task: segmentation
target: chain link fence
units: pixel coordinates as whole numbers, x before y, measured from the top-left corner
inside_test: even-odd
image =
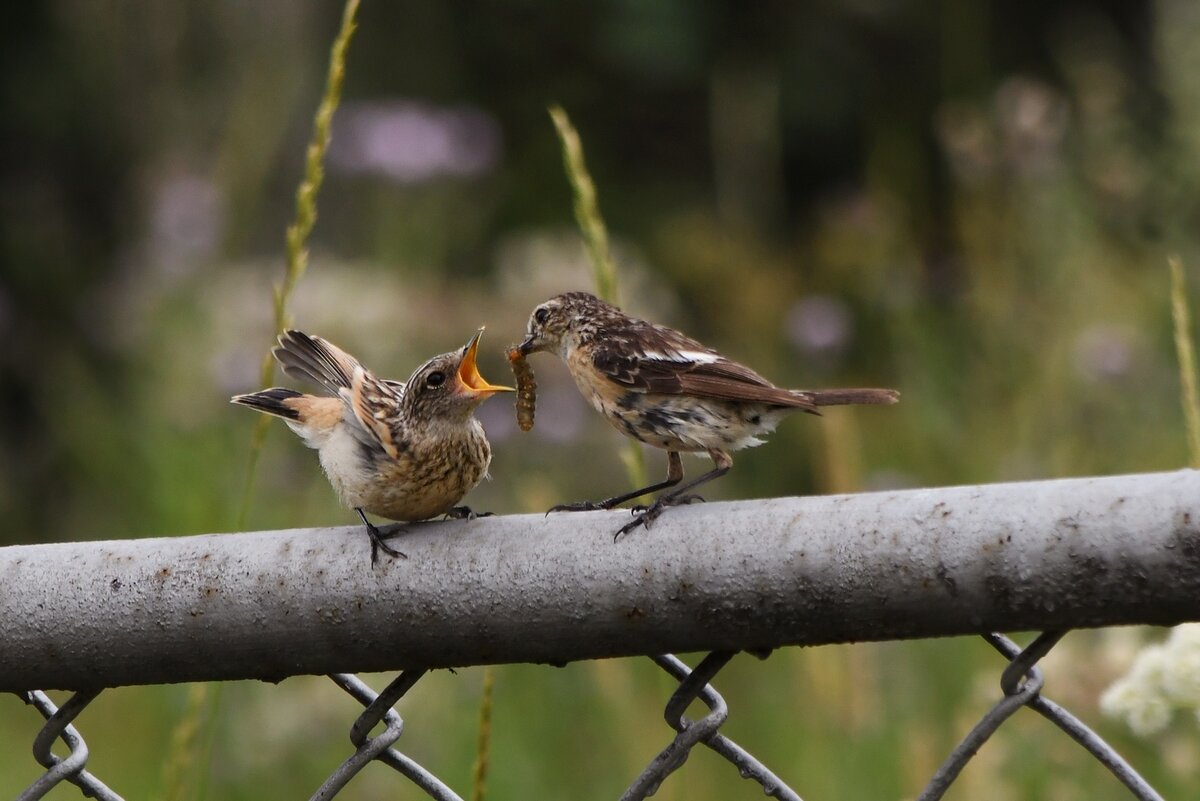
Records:
[[[771,798],[800,801],[796,789],[719,730],[731,713],[712,681],[740,650],[766,659],[771,649],[796,644],[959,634],[996,622],[1026,629],[1033,608],[1054,626],[1022,648],[998,633],[983,636],[1009,663],[1000,671],[998,699],[941,765],[918,798],[939,800],[990,736],[1024,706],[1047,718],[1111,772],[1136,800],[1162,798],[1119,754],[1078,718],[1043,695],[1045,680],[1038,663],[1072,627],[1200,620],[1200,471],[1163,474],[713,505],[674,512],[630,545],[610,543],[614,514],[598,513],[561,522],[529,515],[476,523],[494,530],[472,539],[460,523],[418,527],[404,541],[440,585],[444,608],[426,609],[444,624],[431,635],[449,635],[451,617],[475,622],[463,640],[436,648],[419,637],[405,644],[428,663],[405,668],[380,694],[350,673],[328,671],[330,679],[365,708],[349,732],[355,750],[310,797],[331,800],[369,763],[380,760],[436,800],[461,799],[448,785],[394,747],[405,726],[394,706],[433,667],[518,661],[562,663],[576,659],[654,653],[654,643],[696,645],[684,621],[697,621],[715,648],[693,669],[669,653],[651,658],[680,684],[665,704],[665,720],[676,734],[622,794],[623,801],[650,797],[700,744],[715,752]],[[164,681],[272,678],[315,672],[313,666],[358,659],[331,635],[335,628],[373,648],[372,615],[347,616],[343,606],[389,580],[329,551],[361,551],[361,532],[350,528],[70,545],[73,568],[61,562],[63,545],[0,548],[0,612],[7,625],[0,657],[0,690],[15,692],[47,720],[33,740],[33,756],[47,770],[17,798],[40,799],[64,780],[87,797],[108,801],[122,797],[86,770],[88,747],[73,723],[106,686]],[[324,565],[323,592],[283,590],[303,618],[306,604],[331,651],[306,644],[302,660],[292,651],[269,660],[236,612],[267,625],[248,588],[268,582],[285,589],[284,574],[307,560]],[[578,637],[552,636],[518,648],[509,635],[488,635],[484,622],[500,620],[556,633],[560,617],[572,621]],[[420,582],[396,568],[391,580],[418,606],[402,607],[398,618],[419,630]],[[109,620],[127,589],[154,625],[136,616],[118,625],[131,640],[95,621]],[[490,565],[482,596],[458,598],[454,576],[467,584],[482,579],[457,560]],[[18,689],[35,674],[53,686],[77,691],[59,708],[40,690]],[[585,572],[595,585],[616,585],[621,604],[588,601],[592,586],[569,588]],[[216,663],[195,656],[218,628],[232,657]],[[859,614],[830,617],[817,607],[827,584],[841,588],[824,602]],[[638,626],[612,637],[610,612],[628,621],[633,608]],[[229,606],[204,607],[202,599],[232,594]],[[693,721],[684,712],[697,700],[709,711]],[[555,602],[540,606],[545,581],[557,590]],[[746,608],[767,619],[765,627],[747,624]],[[534,553],[541,571],[515,569]],[[461,530],[453,538],[433,529],[453,525]],[[51,748],[61,738],[68,754],[60,758]],[[502,580],[522,576],[508,595]],[[402,650],[381,656],[399,664]]]

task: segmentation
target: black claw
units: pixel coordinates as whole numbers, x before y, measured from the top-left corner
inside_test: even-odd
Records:
[[[366,527],[371,544],[371,563],[373,568],[378,560],[378,551],[382,550],[386,553],[394,558],[399,558],[408,559],[407,554],[393,548],[386,544],[382,535],[378,528],[368,521],[361,509],[356,509],[359,515]]]
[[[664,510],[673,504],[671,500],[664,498],[654,502],[648,506],[635,506],[631,510],[635,516],[634,519],[622,526],[614,535],[614,543],[624,535],[629,533],[640,526],[649,529],[654,521],[661,515]]]
[[[631,532],[640,526],[649,529],[652,523],[658,516],[663,508],[654,503],[650,507],[645,507],[640,511],[635,511],[635,518],[623,526],[614,534],[613,542],[617,542],[623,536]]]
[[[649,527],[649,521],[646,513],[642,513],[633,520],[621,527],[613,536],[613,542],[616,543],[622,536],[627,534],[639,526]]]
[[[381,535],[373,526],[369,533],[371,536],[371,561],[373,566],[378,562],[378,550],[383,551],[393,558],[408,559],[407,554],[391,547],[384,542]]]

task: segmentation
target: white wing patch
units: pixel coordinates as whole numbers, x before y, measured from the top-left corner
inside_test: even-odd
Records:
[[[721,359],[719,355],[703,351],[687,350],[665,352],[655,351],[644,351],[644,358],[651,360],[667,361],[686,364],[704,364],[713,363]]]

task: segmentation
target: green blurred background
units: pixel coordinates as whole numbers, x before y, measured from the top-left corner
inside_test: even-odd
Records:
[[[1034,3],[941,0],[772,3],[598,2],[441,4],[367,1],[351,46],[308,271],[291,306],[296,326],[328,337],[394,378],[488,324],[483,374],[506,380],[500,347],[518,339],[532,306],[559,290],[592,286],[547,105],[561,102],[580,131],[612,238],[625,308],[680,327],[789,387],[872,384],[899,387],[903,404],[786,422],[765,447],[743,453],[709,497],[738,498],[1173,469],[1187,462],[1164,257],[1180,254],[1193,290],[1200,285],[1200,6],[1191,0]],[[120,3],[86,0],[4,5],[0,26],[4,156],[0,176],[0,544],[233,531],[255,415],[227,404],[229,395],[258,388],[258,367],[271,339],[271,285],[283,275],[283,237],[342,7],[336,3]],[[911,798],[997,693],[1000,661],[982,640],[957,640],[784,650],[763,663],[739,656],[717,682],[734,710],[725,730],[813,801]],[[128,798],[278,799],[307,797],[345,756],[356,705],[326,680],[297,677],[278,686],[232,683],[202,700],[206,729],[190,734],[187,686],[106,691],[77,722],[93,751],[89,768]],[[496,670],[490,798],[614,798],[670,738],[660,715],[672,683],[645,659]],[[493,481],[467,497],[474,508],[517,513],[625,489],[621,438],[582,404],[560,364],[541,358],[538,427],[520,435],[507,402],[488,403],[481,414],[494,444]],[[1194,797],[1200,784],[1200,738],[1190,717],[1148,741],[1101,717],[1095,699],[1155,631],[1072,633],[1047,659],[1048,693],[1097,727],[1170,798]],[[1002,729],[950,792],[948,799],[1123,799],[1108,773],[1041,718],[1024,712]],[[465,794],[469,793],[482,669],[427,676],[399,706],[408,726],[399,746]],[[301,443],[276,424],[263,451],[248,527],[352,524]],[[0,699],[0,797],[12,797],[41,772],[27,752],[39,718],[12,696]],[[701,748],[656,799],[757,799],[761,792]],[[339,798],[423,798],[383,766],[371,766]],[[647,453],[652,479],[665,461]]]

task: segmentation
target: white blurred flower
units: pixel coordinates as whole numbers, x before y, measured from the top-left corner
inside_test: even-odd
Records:
[[[1181,707],[1194,707],[1200,710],[1200,625],[1182,625],[1173,630],[1166,647],[1171,656],[1163,677],[1163,687],[1169,699]]]
[[[1106,715],[1124,719],[1134,733],[1140,736],[1149,736],[1165,729],[1176,709],[1200,711],[1200,624],[1186,624],[1175,628],[1165,644],[1146,647],[1137,657],[1127,675],[1110,686],[1100,698],[1101,709]]]
[[[1132,707],[1126,714],[1127,722],[1134,734],[1143,737],[1147,737],[1162,731],[1169,723],[1171,715],[1171,708],[1162,698],[1147,698],[1142,702]]]
[[[1027,174],[1043,173],[1057,165],[1059,158],[1059,147],[1069,127],[1070,119],[1069,107],[1065,97],[1046,83],[1027,77],[1014,77],[1004,82],[995,94],[994,111],[1003,139],[1006,161],[1019,172]]]
[[[1002,167],[1017,174],[1034,176],[1046,173],[1059,166],[1061,145],[1071,126],[1070,105],[1063,94],[1044,82],[1026,76],[1018,76],[1005,81],[995,93],[990,109],[961,102],[948,102],[938,109],[935,118],[936,133],[950,164],[960,180],[968,184],[979,183]]]

